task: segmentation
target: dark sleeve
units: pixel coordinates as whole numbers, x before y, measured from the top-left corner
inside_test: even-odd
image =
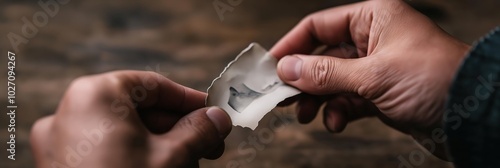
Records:
[[[482,168],[500,168],[500,28],[497,28],[475,44],[470,52],[465,59],[456,75],[455,79],[450,89],[444,120],[445,131],[448,139],[447,144],[449,155],[457,168],[481,167]]]

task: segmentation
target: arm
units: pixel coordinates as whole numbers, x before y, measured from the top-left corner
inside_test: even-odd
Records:
[[[449,99],[446,106],[446,112],[444,116],[445,129],[448,137],[448,141],[449,153],[457,168],[468,167],[500,167],[500,162],[498,158],[500,149],[500,70],[500,28],[498,28],[476,43],[465,59],[457,74],[449,92]]]

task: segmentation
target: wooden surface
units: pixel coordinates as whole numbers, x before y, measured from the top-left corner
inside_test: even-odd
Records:
[[[87,0],[85,1],[72,1],[61,7],[59,13],[50,18],[47,25],[39,28],[39,32],[25,44],[21,44],[17,59],[18,84],[17,149],[16,161],[7,160],[5,151],[0,156],[0,167],[33,167],[28,140],[31,126],[36,119],[53,113],[65,89],[71,81],[79,76],[121,69],[156,70],[181,84],[200,90],[205,91],[212,79],[220,73],[226,64],[251,42],[258,42],[268,49],[303,17],[312,12],[350,2],[345,0],[316,1],[282,0],[271,1],[257,0],[245,0],[232,11],[226,13],[224,21],[220,20],[210,0],[141,1],[123,0]],[[366,119],[350,124],[344,133],[334,135],[327,132],[322,125],[321,118],[317,118],[312,124],[303,126],[294,121],[284,125],[270,134],[266,134],[266,126],[261,127],[265,143],[257,148],[246,144],[249,137],[255,136],[259,137],[259,130],[255,132],[235,127],[226,141],[226,153],[218,160],[214,161],[202,160],[202,167],[223,167],[237,162],[244,167],[379,167],[398,167],[401,157],[408,159],[411,152],[421,152],[420,148],[414,144],[411,138],[385,126],[375,119]],[[434,1],[427,0],[409,2],[438,22],[448,32],[470,44],[499,23],[500,15],[496,9],[500,3],[492,0],[480,1],[465,0],[451,1]],[[0,43],[2,53],[11,46],[5,35],[10,32],[21,34],[22,16],[32,17],[35,12],[43,10],[33,1],[10,1],[2,0],[0,4],[0,31],[3,37]],[[425,158],[420,167],[448,167],[451,165],[431,156]],[[7,134],[5,117],[1,117],[0,142],[6,142]],[[293,107],[275,110],[292,114]],[[6,96],[0,96],[1,107],[5,106]],[[0,73],[1,78],[6,80],[6,73]],[[5,82],[1,82],[0,87],[6,89]],[[256,156],[247,153],[254,150]],[[3,89],[0,95],[7,95]],[[237,148],[243,143],[243,150]],[[2,58],[2,65],[6,58]]]

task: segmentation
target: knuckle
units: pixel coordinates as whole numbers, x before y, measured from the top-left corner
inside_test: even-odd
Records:
[[[95,81],[92,77],[86,76],[82,77],[80,77],[74,80],[70,85],[67,91],[66,98],[72,99],[73,98],[77,98],[83,95],[87,95],[90,93],[96,92],[94,91],[99,88],[95,86]],[[86,94],[81,94],[84,93]]]
[[[304,27],[309,29],[313,29],[313,28],[317,27],[317,22],[319,17],[322,16],[326,12],[324,11],[320,11],[312,13],[309,14],[305,17],[299,22],[299,27]]]
[[[119,82],[116,77],[104,74],[104,75],[83,76],[76,79],[71,83],[65,93],[63,98],[60,103],[57,113],[67,113],[86,112],[81,107],[93,107],[97,106],[102,105],[109,102],[118,97],[117,90],[120,89]]]
[[[98,85],[97,87],[94,80],[92,77],[84,76],[85,77],[80,77],[76,79],[71,83],[66,92],[61,103],[62,107],[65,107],[65,109],[60,109],[57,111],[62,112],[68,112],[67,108],[72,109],[71,107],[77,107],[90,105],[97,96],[98,98],[97,92],[98,94]],[[70,111],[74,111],[75,110],[70,110]]]
[[[31,139],[31,140],[35,140],[39,139],[43,136],[48,134],[51,129],[50,128],[52,125],[53,120],[53,116],[50,116],[46,117],[39,119],[33,124],[30,135]]]
[[[329,85],[331,85],[331,80],[330,80],[333,76],[335,65],[335,61],[331,59],[326,58],[322,58],[315,61],[314,61],[312,66],[311,73],[311,79],[314,85],[317,89],[322,90],[329,88]]]
[[[86,76],[80,77],[74,80],[70,85],[64,98],[70,101],[75,100],[99,99],[108,94],[112,93],[116,93],[116,91],[121,89],[123,85],[115,75],[105,74],[104,75]]]
[[[318,13],[319,12],[313,12],[315,13],[311,13],[309,14],[301,20],[302,23],[309,22],[315,18]]]
[[[37,120],[33,125],[31,131],[29,135],[29,143],[30,143],[33,155],[37,160],[40,159],[47,157],[47,155],[46,154],[50,152],[50,149],[46,147],[49,145],[52,140],[53,134],[51,127],[52,127],[53,120],[54,116],[49,116]]]

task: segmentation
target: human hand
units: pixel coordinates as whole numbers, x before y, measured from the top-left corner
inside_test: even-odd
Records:
[[[120,71],[79,78],[74,81],[64,95],[55,114],[37,121],[33,127],[31,134],[31,144],[36,162],[39,167],[91,167],[95,168],[104,167],[197,167],[199,158],[215,159],[221,156],[224,150],[224,139],[231,130],[232,125],[228,115],[217,107],[203,108],[206,94],[179,85],[156,73],[133,71]]]
[[[469,46],[455,39],[442,30],[428,18],[401,1],[391,0],[373,0],[329,9],[312,14],[304,19],[275,45],[270,52],[280,60],[278,64],[278,74],[283,81],[309,94],[293,98],[299,101],[298,112],[298,118],[301,123],[308,123],[314,118],[321,104],[326,103],[324,110],[324,123],[327,128],[335,133],[343,130],[348,122],[367,116],[377,116],[388,125],[401,131],[413,135],[417,140],[432,135],[436,129],[441,127],[445,101],[453,76],[465,54],[468,50]],[[327,49],[323,55],[308,55],[320,45],[326,45]],[[352,55],[344,46],[348,44],[354,45]],[[443,153],[434,153],[442,158]]]

